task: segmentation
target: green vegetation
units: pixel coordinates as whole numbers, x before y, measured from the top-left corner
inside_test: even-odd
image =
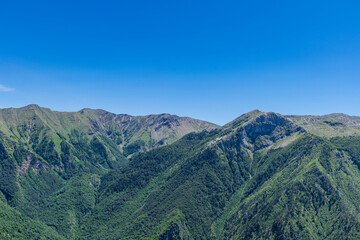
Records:
[[[126,156],[136,154],[170,141],[176,140],[188,132],[217,127],[202,121],[168,115],[155,115],[143,117],[134,117],[126,115],[116,115],[100,110],[85,109],[76,113],[66,113],[56,112],[33,105],[18,109],[0,109],[0,192],[4,214],[0,227],[1,239],[75,239],[80,225],[86,215],[90,214],[95,205],[101,178],[112,169],[119,169],[128,163]],[[164,137],[163,125],[167,126],[166,131],[173,134]],[[146,133],[148,137],[141,140],[135,137]],[[151,133],[156,128],[157,135],[152,137]],[[13,217],[9,212],[15,213]]]
[[[0,239],[9,240],[31,239],[52,240],[65,240],[66,238],[57,233],[54,229],[39,221],[34,220],[20,213],[20,212],[9,206],[4,202],[0,200]]]
[[[297,117],[253,111],[238,118],[221,128],[213,128],[207,123],[186,119],[187,123],[200,130],[186,135],[179,139],[179,132],[186,132],[181,118],[168,115],[137,117],[111,114],[101,110],[83,110],[78,113],[59,113],[33,106],[28,109],[2,110],[0,117],[0,239],[156,239],[160,240],[177,239],[360,239],[360,137],[357,133],[355,118],[344,115],[331,115],[310,120],[311,116]]]

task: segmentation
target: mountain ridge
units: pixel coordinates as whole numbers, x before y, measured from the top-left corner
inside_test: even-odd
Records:
[[[4,216],[1,233],[8,238],[42,239],[48,232],[48,239],[252,239],[357,239],[360,235],[360,201],[360,138],[357,128],[358,118],[339,114],[322,116],[286,116],[276,113],[256,110],[242,115],[221,127],[204,122],[165,114],[136,117],[89,109],[71,113],[58,112],[32,105],[22,109],[0,110],[0,204],[6,207],[0,209],[0,215]],[[158,142],[166,136],[169,140],[162,144]],[[184,131],[191,126],[192,132]],[[21,225],[14,223],[22,219]]]

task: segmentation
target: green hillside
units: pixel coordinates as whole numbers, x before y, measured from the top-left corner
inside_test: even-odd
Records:
[[[86,109],[71,113],[54,111],[34,105],[30,105],[23,108],[15,109],[0,109],[0,192],[4,199],[2,204],[16,212],[26,225],[32,226],[31,219],[37,224],[41,223],[56,233],[68,239],[72,239],[76,237],[77,230],[83,217],[91,211],[94,206],[101,177],[112,169],[117,169],[127,165],[130,157],[149,150],[175,141],[187,133],[215,128],[218,126],[205,122],[188,118],[182,118],[168,114],[137,117],[126,115],[117,115],[101,110]],[[5,223],[3,233],[12,232],[10,223],[16,220],[4,218]],[[18,239],[27,239],[31,235],[18,233]],[[14,228],[21,225],[17,223]]]
[[[61,113],[33,106],[20,109],[7,109],[1,111],[0,178],[1,204],[0,236],[6,239],[152,239],[160,240],[187,239],[360,239],[360,136],[357,131],[357,118],[339,114],[315,117],[305,116],[284,116],[274,113],[264,113],[256,110],[243,115],[222,127],[196,120],[168,115],[154,115],[143,117],[111,114],[102,110],[83,110],[77,113]]]

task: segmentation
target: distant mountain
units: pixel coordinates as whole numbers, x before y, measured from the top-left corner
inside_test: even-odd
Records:
[[[187,117],[179,117],[175,115],[166,114],[142,116],[132,116],[124,114],[115,114],[99,109],[84,109],[77,112],[58,112],[32,104],[25,107],[16,109],[12,108],[0,110],[0,131],[9,136],[17,137],[23,141],[27,141],[28,133],[32,133],[34,127],[42,128],[47,135],[54,135],[55,138],[62,136],[66,137],[71,134],[74,130],[90,136],[95,135],[101,135],[113,141],[118,146],[121,151],[125,151],[129,155],[140,150],[146,150],[171,143],[191,132],[217,128],[217,125]],[[138,144],[134,144],[135,140]]]
[[[84,109],[76,113],[59,113],[33,105],[25,108],[1,110],[0,117],[1,144],[0,150],[0,237],[7,239],[154,239],[162,240],[179,239],[360,239],[360,135],[358,131],[358,118],[340,114],[321,116],[285,116],[275,113],[266,113],[256,110],[243,115],[222,127],[196,120],[168,115],[154,115],[139,117],[112,114],[101,110]]]
[[[344,114],[328,114],[330,115],[316,116],[309,116],[311,115],[303,116],[285,116],[289,119],[295,123],[303,127],[308,131],[317,135],[326,137],[345,136],[352,136],[360,134],[360,117],[356,116],[351,116]]]
[[[59,112],[33,105],[20,108],[0,109],[0,201],[6,202],[27,218],[26,222],[33,220],[45,223],[63,235],[67,237],[72,236],[74,231],[72,224],[76,222],[91,209],[94,203],[96,190],[100,177],[111,169],[118,168],[127,164],[131,156],[154,148],[172,143],[188,133],[217,128],[216,125],[202,121],[189,118],[166,114],[135,117],[123,114],[117,115],[101,110],[84,109],[78,112]],[[74,198],[78,190],[86,193],[85,197]],[[12,230],[8,230],[11,237],[18,237],[22,234],[11,235]],[[12,226],[7,222],[2,226]],[[7,221],[5,217],[2,221]]]

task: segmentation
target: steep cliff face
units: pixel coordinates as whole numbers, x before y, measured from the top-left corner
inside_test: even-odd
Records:
[[[244,137],[247,138],[247,142],[254,145],[254,150],[258,150],[262,148],[270,147],[275,143],[288,137],[296,133],[299,134],[305,133],[305,131],[302,127],[298,126],[279,114],[271,113],[264,113],[259,116],[254,120],[244,125]]]
[[[259,111],[254,111],[240,117],[231,123],[224,126],[222,132],[219,136],[213,143],[217,142],[221,145],[227,146],[228,145],[237,145],[237,148],[244,147],[250,151],[254,151],[271,148],[283,147],[295,140],[301,135],[306,133],[306,130],[279,114],[273,113],[262,113]]]

